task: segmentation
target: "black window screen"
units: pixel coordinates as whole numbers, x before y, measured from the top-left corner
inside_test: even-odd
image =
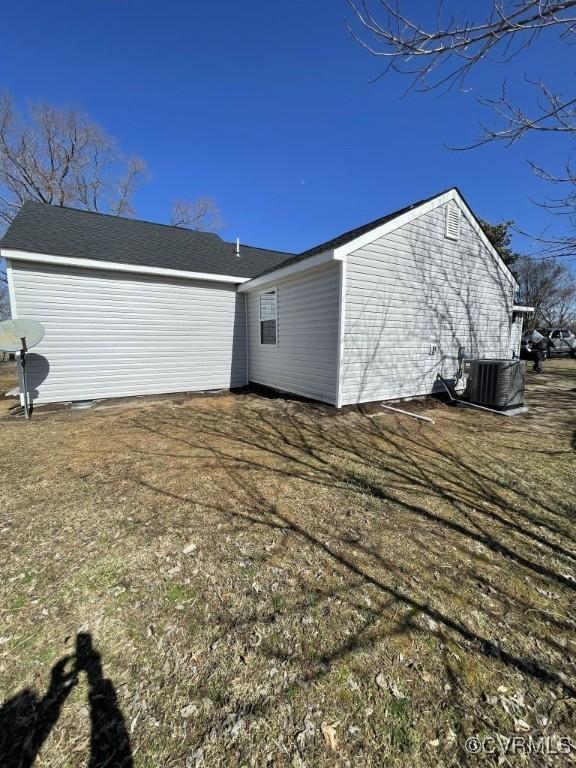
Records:
[[[276,320],[268,320],[266,321],[261,321],[260,326],[260,332],[261,336],[260,340],[262,344],[276,344]]]

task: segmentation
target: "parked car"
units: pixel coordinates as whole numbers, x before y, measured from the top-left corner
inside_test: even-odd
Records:
[[[576,359],[576,337],[569,329],[561,328],[549,328],[541,330],[541,333],[550,339],[550,343],[548,347],[548,357],[555,356],[568,355]]]

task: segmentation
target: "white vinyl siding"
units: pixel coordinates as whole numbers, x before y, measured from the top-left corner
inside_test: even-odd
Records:
[[[38,319],[46,328],[44,340],[30,353],[27,371],[35,402],[51,402],[185,391],[199,391],[244,386],[246,382],[246,333],[245,300],[234,285],[72,268],[13,261],[12,271],[17,317]]]
[[[287,279],[274,285],[277,291],[277,345],[260,345],[259,297],[264,290],[248,292],[249,347],[249,378],[251,382],[329,403],[335,404],[337,396],[338,329],[340,282],[340,266],[334,264]]]
[[[457,375],[459,351],[468,356],[509,357],[513,287],[493,256],[482,242],[462,212],[458,224],[458,241],[446,237],[447,210],[445,205],[426,213],[347,256],[344,335],[342,357],[342,404],[427,395],[435,390],[437,373],[449,378]]]

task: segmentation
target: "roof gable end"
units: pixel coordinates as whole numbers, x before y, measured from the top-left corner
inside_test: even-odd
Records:
[[[481,241],[493,257],[497,265],[511,285],[516,286],[517,282],[509,269],[504,263],[499,254],[485,234],[475,215],[458,188],[454,187],[422,200],[336,237],[285,261],[278,266],[267,270],[243,286],[242,290],[249,290],[254,287],[286,276],[292,273],[313,268],[332,260],[343,260],[349,254],[436,208],[442,206],[451,201],[457,204]]]
[[[386,235],[413,220],[436,208],[440,207],[449,202],[454,202],[460,209],[482,243],[490,253],[510,284],[517,286],[516,279],[484,232],[476,216],[458,188],[454,187],[446,191],[406,209],[401,210],[373,228],[350,239],[334,248],[334,258],[338,260],[377,239]]]

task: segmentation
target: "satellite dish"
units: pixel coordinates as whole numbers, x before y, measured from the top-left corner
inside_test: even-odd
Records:
[[[15,352],[28,349],[38,344],[43,338],[45,334],[45,330],[41,323],[34,320],[17,319],[15,320],[7,320],[0,322],[0,350],[8,352]]]
[[[27,350],[41,342],[45,334],[44,326],[37,321],[30,319],[15,319],[0,322],[0,350],[10,352],[21,352],[19,361],[21,374],[21,385],[25,415],[28,420],[32,412],[32,403],[28,391],[26,376],[26,354]]]

